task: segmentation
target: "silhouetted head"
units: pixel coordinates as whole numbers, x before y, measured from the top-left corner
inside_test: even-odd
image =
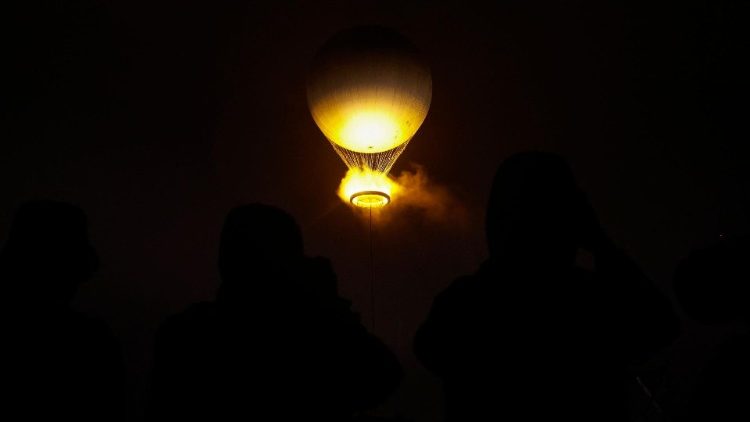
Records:
[[[582,195],[577,186],[572,172],[564,159],[557,155],[539,152],[528,152],[514,155],[503,162],[498,169],[494,179],[486,217],[486,232],[491,258],[517,264],[543,267],[573,265],[578,244],[576,233]]]
[[[10,229],[8,239],[0,255],[0,270],[5,283],[12,283],[6,286],[22,299],[47,303],[67,303],[72,299],[79,284],[88,280],[98,268],[98,257],[88,238],[87,221],[85,214],[81,209],[68,203],[44,200],[26,202],[17,210]]]
[[[292,217],[278,208],[261,204],[251,204],[234,208],[226,218],[221,235],[219,258],[219,268],[224,285],[245,285],[256,281],[262,284],[263,278],[285,276],[292,268],[296,268],[303,256],[303,243],[300,229]]]

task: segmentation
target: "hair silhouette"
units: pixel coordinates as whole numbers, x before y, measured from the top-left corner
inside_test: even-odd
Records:
[[[0,279],[4,285],[3,329],[6,346],[2,381],[7,402],[3,410],[6,414],[31,420],[66,419],[89,421],[122,420],[127,416],[124,367],[118,344],[105,324],[69,309],[69,305],[79,285],[89,279],[98,267],[98,258],[88,239],[86,216],[80,208],[63,202],[39,200],[23,203],[14,217],[7,241],[0,255]]]
[[[221,235],[219,265],[222,282],[215,302],[196,304],[166,322],[157,336],[152,400],[149,415],[152,420],[166,420],[184,417],[217,420],[232,420],[254,417],[278,420],[341,420],[380,404],[398,386],[402,373],[398,361],[382,342],[367,332],[350,308],[350,303],[337,295],[335,274],[326,259],[305,257],[300,229],[290,216],[277,208],[259,204],[237,207],[228,214]]]
[[[628,363],[643,358],[671,341],[677,334],[678,322],[669,304],[625,255],[612,244],[599,225],[593,210],[576,184],[572,172],[560,156],[531,151],[510,157],[499,167],[494,180],[488,206],[486,228],[490,257],[476,274],[459,278],[436,297],[429,315],[415,336],[415,352],[422,363],[444,381],[448,420],[481,420],[490,414],[524,420],[551,418],[584,421],[616,421],[626,419],[625,393]],[[594,256],[595,270],[590,272],[576,266],[577,249],[588,250]]]

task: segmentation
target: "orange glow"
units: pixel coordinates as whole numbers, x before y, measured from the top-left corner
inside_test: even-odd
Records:
[[[338,192],[339,197],[344,201],[358,207],[369,208],[376,208],[386,206],[392,199],[394,194],[397,194],[399,186],[384,173],[367,169],[353,168],[347,172],[346,176],[342,179]]]

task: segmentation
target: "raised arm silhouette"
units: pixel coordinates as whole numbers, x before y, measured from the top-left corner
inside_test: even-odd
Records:
[[[69,305],[80,284],[90,279],[98,266],[98,257],[88,238],[86,215],[80,208],[63,202],[38,200],[24,203],[15,214],[6,243],[0,255],[0,280],[3,286],[2,327],[3,334],[2,375],[0,381],[3,386],[2,414],[4,420],[35,420],[120,421],[129,415],[124,366],[119,346],[106,325],[71,309]]]
[[[475,274],[459,278],[435,298],[430,314],[416,334],[415,351],[421,362],[444,381],[448,419],[455,421],[485,420],[501,417],[525,421],[540,420],[611,421],[626,420],[625,389],[628,364],[670,343],[677,334],[678,322],[668,301],[657,291],[636,266],[605,234],[567,164],[561,157],[548,153],[530,152],[511,156],[499,167],[494,180],[486,217],[486,231],[490,257]],[[593,255],[595,270],[586,270],[575,265],[579,248]]]
[[[362,326],[357,315],[350,310],[350,303],[338,296],[336,277],[327,259],[305,257],[302,236],[296,222],[282,210],[265,205],[253,204],[236,208],[228,214],[221,234],[219,265],[222,282],[215,302],[197,304],[167,321],[157,336],[152,401],[149,414],[152,420],[178,420],[182,418],[212,420],[245,420],[251,418],[267,420],[344,420],[361,411],[377,406],[398,386],[402,373],[400,365],[390,350]]]

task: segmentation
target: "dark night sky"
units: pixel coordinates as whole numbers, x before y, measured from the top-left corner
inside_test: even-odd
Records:
[[[433,103],[426,121],[394,169],[395,174],[421,164],[437,189],[450,195],[445,213],[428,219],[420,209],[394,209],[390,222],[377,225],[375,241],[377,333],[396,350],[409,372],[393,411],[427,421],[437,412],[428,405],[440,388],[417,364],[410,351],[412,334],[425,316],[434,295],[458,275],[473,271],[484,257],[483,212],[492,174],[501,160],[515,152],[533,149],[556,151],[567,156],[608,231],[667,293],[676,261],[691,249],[725,235],[748,233],[747,129],[741,124],[746,112],[740,56],[746,12],[734,3],[718,1],[669,2],[622,5],[598,1],[544,2],[504,1],[489,5],[431,1],[229,2],[149,2],[76,0],[65,2],[25,2],[2,13],[4,67],[0,167],[0,235],[3,239],[13,210],[24,199],[48,197],[76,202],[89,213],[92,235],[104,264],[94,280],[82,289],[75,306],[105,318],[121,339],[136,383],[142,387],[150,364],[151,336],[162,319],[195,301],[211,298],[219,279],[215,267],[218,234],[224,215],[232,206],[251,201],[267,202],[291,211],[303,227],[308,253],[330,256],[338,273],[341,291],[368,322],[371,318],[366,224],[334,195],[345,168],[312,121],[305,101],[305,72],[316,50],[336,31],[360,24],[380,24],[396,28],[421,48],[433,71]],[[690,373],[684,350],[700,350],[712,335],[693,325],[671,353],[677,372]]]

